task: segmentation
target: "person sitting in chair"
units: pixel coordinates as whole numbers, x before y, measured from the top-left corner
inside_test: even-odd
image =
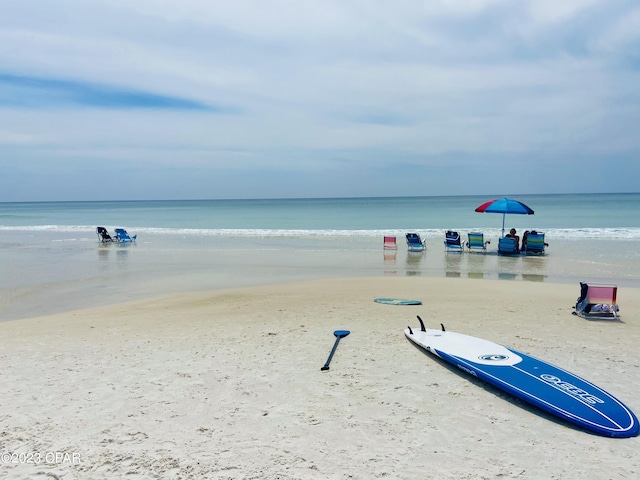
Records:
[[[515,228],[511,228],[510,233],[504,236],[508,237],[516,239],[515,240],[515,245],[516,251],[520,251],[519,245],[520,241],[519,243],[520,238],[519,237],[516,233],[517,233]]]

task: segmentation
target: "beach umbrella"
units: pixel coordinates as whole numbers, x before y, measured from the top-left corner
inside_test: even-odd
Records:
[[[485,213],[499,213],[503,214],[502,235],[504,238],[505,222],[505,218],[506,214],[534,215],[534,211],[526,205],[516,200],[504,197],[506,198],[496,199],[486,202],[475,209],[476,212]]]

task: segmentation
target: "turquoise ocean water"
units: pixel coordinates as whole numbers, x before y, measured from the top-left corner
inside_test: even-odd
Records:
[[[549,245],[545,257],[507,258],[495,254],[502,227],[502,215],[474,213],[474,208],[496,196],[471,196],[323,199],[160,201],[0,203],[0,321],[189,290],[200,290],[326,277],[396,275],[400,276],[463,277],[558,282],[596,281],[640,287],[640,193],[626,194],[508,195],[529,205],[535,212],[534,216],[506,215],[505,228],[544,231]],[[455,229],[465,237],[468,231],[482,231],[492,242],[486,254],[444,252],[443,240],[446,229]],[[139,237],[135,245],[99,245],[95,228],[104,225],[112,234],[115,227],[123,227]],[[425,254],[407,252],[404,240],[405,232],[417,232],[428,242]],[[399,244],[396,252],[382,251],[382,236],[395,235]]]

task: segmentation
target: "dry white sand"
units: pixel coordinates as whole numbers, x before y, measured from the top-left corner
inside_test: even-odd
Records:
[[[579,290],[577,285],[446,278],[384,277],[377,278],[322,280],[220,291],[193,293],[0,324],[0,455],[0,477],[15,479],[54,478],[65,479],[373,479],[498,479],[635,479],[640,477],[640,438],[609,439],[575,429],[447,367],[412,346],[403,336],[404,327],[417,325],[416,313],[435,329],[442,321],[448,329],[496,341],[554,363],[595,382],[640,414],[640,296],[638,290],[619,288],[622,321],[588,321],[570,314]],[[422,307],[392,306],[373,303],[375,296],[422,299]],[[328,372],[320,371],[335,341],[335,329],[348,329],[352,333],[341,341]]]

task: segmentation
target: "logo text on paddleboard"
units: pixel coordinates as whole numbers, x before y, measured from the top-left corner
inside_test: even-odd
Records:
[[[479,357],[479,359],[489,361],[500,361],[508,359],[509,357],[505,355],[499,354],[490,354],[486,355],[483,355]]]
[[[543,374],[539,376],[545,381],[554,385],[569,394],[592,405],[605,403],[603,400],[588,392],[568,382],[562,380],[556,376],[549,374]]]

